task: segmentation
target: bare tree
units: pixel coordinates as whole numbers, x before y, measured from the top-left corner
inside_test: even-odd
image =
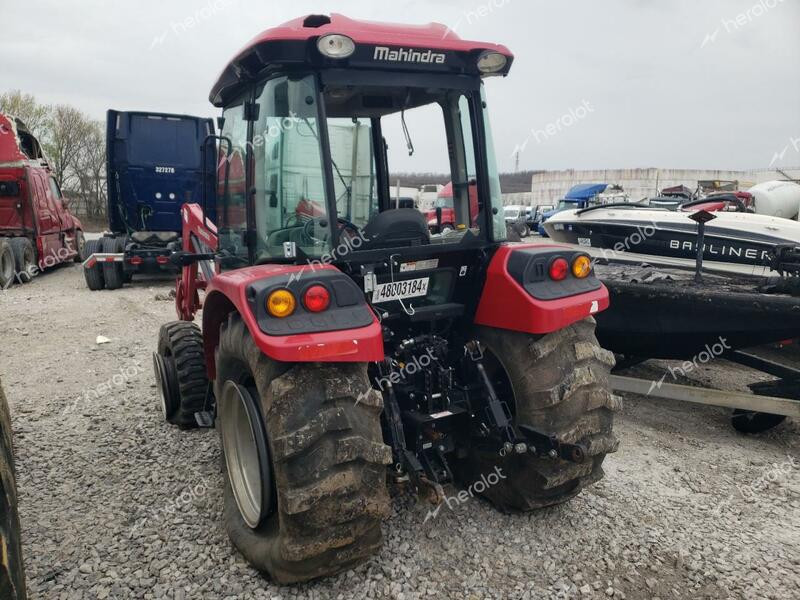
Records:
[[[45,138],[49,125],[49,107],[38,103],[33,95],[29,94],[24,94],[19,90],[13,90],[0,95],[0,112],[15,116],[19,118],[25,123],[32,134],[38,138]]]
[[[53,108],[51,115],[51,125],[49,134],[43,144],[56,180],[62,188],[74,188],[78,183],[79,175],[77,166],[90,128],[90,121],[79,109],[66,105],[58,105]]]
[[[83,213],[87,216],[93,218],[104,217],[106,208],[105,165],[105,145],[103,124],[99,122],[86,122],[86,133],[74,168],[77,175]]]

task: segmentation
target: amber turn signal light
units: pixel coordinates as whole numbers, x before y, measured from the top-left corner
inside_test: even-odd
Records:
[[[580,255],[573,260],[571,269],[574,276],[579,279],[586,278],[591,272],[592,267],[591,260],[587,255]]]
[[[288,289],[279,289],[270,293],[267,298],[266,304],[266,308],[269,314],[278,318],[283,318],[289,316],[294,312],[296,305],[296,301],[294,296]]]

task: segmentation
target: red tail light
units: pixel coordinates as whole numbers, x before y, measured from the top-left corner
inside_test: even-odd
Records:
[[[161,265],[167,264],[169,262],[169,258],[166,256],[159,256],[156,258],[156,262]]]
[[[330,301],[330,293],[323,285],[313,285],[305,291],[303,298],[303,302],[307,310],[311,312],[321,312],[328,308]]]
[[[569,271],[569,264],[566,259],[559,257],[550,262],[549,273],[550,278],[556,281],[560,281],[565,279]]]
[[[134,256],[130,258],[129,263],[132,265],[139,265],[143,263],[143,259],[142,258],[137,256]]]

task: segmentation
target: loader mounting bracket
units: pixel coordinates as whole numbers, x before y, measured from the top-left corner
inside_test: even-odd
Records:
[[[579,444],[572,444],[563,442],[555,436],[546,434],[538,431],[527,425],[519,425],[518,428],[522,434],[526,437],[530,449],[534,449],[537,456],[549,456],[555,458],[557,457],[570,462],[581,463],[586,459],[587,451],[583,445]]]

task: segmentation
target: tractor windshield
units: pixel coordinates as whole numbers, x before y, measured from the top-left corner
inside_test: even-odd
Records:
[[[366,250],[433,244],[479,244],[506,237],[499,186],[481,86],[476,85],[463,89],[427,87],[397,87],[391,82],[367,86],[326,80],[315,75],[280,76],[267,80],[224,109],[220,166],[218,212],[220,247],[251,262],[306,259],[341,258],[335,249]],[[423,206],[416,182],[403,173],[431,173],[433,164],[445,172],[451,181],[442,188],[434,208]],[[488,168],[480,168],[480,148],[484,148]]]

